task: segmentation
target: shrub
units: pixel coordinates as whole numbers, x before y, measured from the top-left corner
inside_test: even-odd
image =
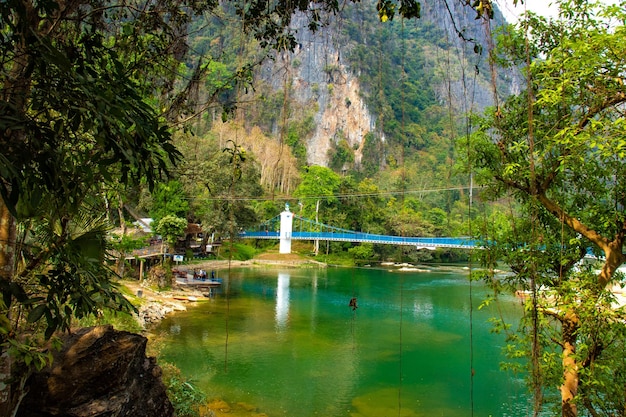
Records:
[[[200,407],[206,404],[206,395],[191,383],[191,381],[183,377],[179,369],[175,366],[169,363],[160,364],[163,371],[162,379],[166,387],[168,396],[175,410],[177,417],[200,417]]]

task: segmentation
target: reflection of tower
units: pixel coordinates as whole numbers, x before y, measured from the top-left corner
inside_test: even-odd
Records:
[[[312,296],[311,309],[311,323],[310,321],[312,331],[315,332],[317,325],[318,316],[317,313],[318,299],[317,301],[318,285],[318,278],[317,271],[311,273],[312,280],[311,284],[312,288],[312,293],[311,298]]]
[[[280,240],[279,253],[283,254],[287,254],[291,253],[291,242],[292,232],[293,214],[289,210],[289,204],[285,204],[285,209],[280,215]]]
[[[288,320],[289,310],[289,287],[290,275],[286,273],[279,273],[278,278],[276,296],[276,324],[278,329],[281,330],[285,328],[287,324]]]

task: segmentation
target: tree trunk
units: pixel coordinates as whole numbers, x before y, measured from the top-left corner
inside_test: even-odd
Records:
[[[122,198],[121,193],[118,193],[118,213],[122,235],[122,239],[127,233],[127,226],[124,217],[124,204]],[[125,264],[126,252],[124,249],[120,249],[119,257],[117,260],[117,266],[116,271],[119,276],[123,278],[125,271]],[[120,246],[123,247],[123,245]]]
[[[16,220],[10,212],[8,208],[0,198],[0,279],[11,281],[14,272],[16,233]]]
[[[16,220],[0,197],[0,280],[11,282],[13,278],[15,265],[16,233]],[[12,364],[11,358],[5,350],[0,348],[0,416],[10,416],[13,410],[14,394],[11,388],[13,384],[6,382],[11,378]],[[1,341],[6,341],[6,336],[2,336]],[[5,314],[9,315],[8,310]],[[5,329],[9,331],[12,329]]]
[[[562,322],[563,351],[562,355],[563,377],[563,381],[560,389],[562,401],[562,417],[577,417],[577,407],[574,401],[577,392],[579,381],[579,366],[575,359],[576,343],[576,331],[578,327],[578,318],[572,312],[568,312]]]
[[[127,225],[124,216],[124,204],[121,193],[118,193],[118,212],[121,230],[124,237],[127,233]]]
[[[622,252],[623,240],[619,238],[610,242],[606,247],[602,248],[605,253],[605,261],[601,270],[598,276],[598,283],[603,289],[611,281],[616,271],[624,262],[624,256]]]
[[[596,230],[589,227],[578,219],[568,214],[558,204],[551,200],[543,193],[538,193],[537,197],[540,203],[558,219],[562,221],[574,231],[581,234],[599,247],[605,254],[605,261],[601,271],[598,276],[598,283],[601,287],[605,287],[611,280],[616,270],[626,261],[626,257],[622,251],[625,239],[623,230],[618,233],[611,242]],[[623,224],[621,229],[625,228]]]

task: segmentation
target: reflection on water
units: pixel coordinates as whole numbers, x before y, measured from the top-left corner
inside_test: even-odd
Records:
[[[219,294],[163,321],[156,330],[166,340],[161,352],[165,359],[176,364],[213,398],[218,398],[234,405],[238,403],[271,417],[301,417],[468,416],[474,403],[474,415],[514,416],[527,409],[526,391],[521,380],[499,371],[501,337],[491,334],[487,320],[491,313],[475,309],[481,300],[479,288],[475,288],[474,307],[469,304],[467,271],[397,272],[375,269],[328,269],[278,270],[243,269],[234,271],[227,277],[230,294]],[[498,307],[515,317],[515,303],[511,301]],[[348,305],[352,297],[358,297],[359,308],[354,312]],[[474,316],[471,339],[469,317],[471,308]],[[470,358],[470,340],[474,341],[474,357]],[[228,355],[225,359],[224,347],[227,342]]]
[[[289,282],[290,278],[289,273],[278,273],[278,277],[276,293],[276,326],[279,331],[284,330],[287,324],[289,315]]]

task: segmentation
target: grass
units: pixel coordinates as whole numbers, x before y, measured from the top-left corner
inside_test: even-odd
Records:
[[[77,320],[77,325],[80,327],[90,327],[111,324],[117,330],[139,333],[143,330],[142,327],[138,321],[131,313],[121,312],[106,309],[100,312],[100,315],[91,315]]]

